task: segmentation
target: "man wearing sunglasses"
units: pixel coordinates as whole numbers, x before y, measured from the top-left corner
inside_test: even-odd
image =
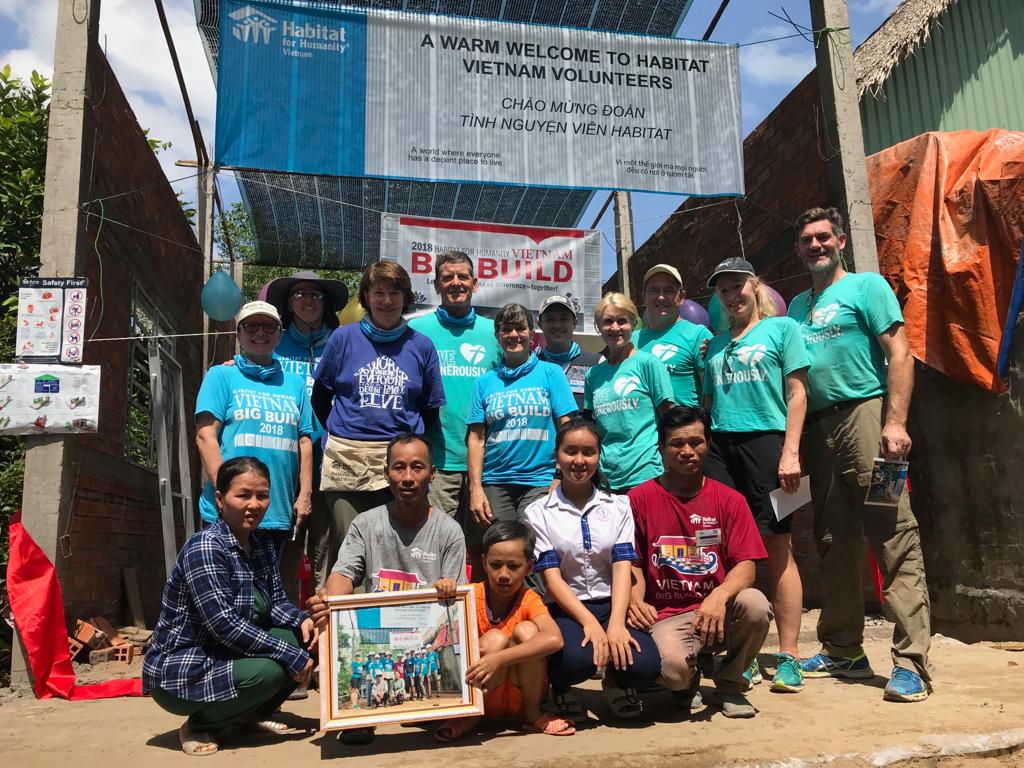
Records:
[[[803,453],[811,478],[814,524],[826,597],[816,629],[823,648],[817,655],[800,662],[806,677],[872,678],[873,672],[863,650],[864,603],[861,583],[862,537],[866,534],[884,578],[886,604],[896,620],[892,653],[894,666],[883,698],[894,701],[921,701],[930,694],[927,658],[930,642],[930,607],[918,526],[905,491],[896,507],[864,503],[875,457],[906,459],[912,444],[905,427],[913,386],[913,365],[899,304],[890,286],[878,273],[847,273],[840,257],[846,241],[841,214],[834,208],[812,208],[801,214],[796,223],[796,254],[811,274],[813,288],[794,297],[787,314],[801,324],[810,360],[807,422]]]

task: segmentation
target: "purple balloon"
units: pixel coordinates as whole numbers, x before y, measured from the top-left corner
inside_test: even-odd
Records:
[[[692,323],[705,326],[709,329],[712,329],[711,321],[708,313],[702,305],[690,299],[685,299],[679,309],[679,313],[680,317],[687,320]]]
[[[775,289],[768,285],[764,286],[775,307],[777,317],[782,317],[786,316],[787,306],[783,298]]]

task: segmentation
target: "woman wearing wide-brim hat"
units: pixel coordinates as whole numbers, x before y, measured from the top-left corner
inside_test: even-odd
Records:
[[[299,271],[290,276],[271,280],[261,292],[266,301],[278,309],[283,325],[281,338],[275,350],[275,355],[286,371],[298,374],[306,384],[308,397],[312,394],[312,376],[327,344],[331,331],[339,326],[337,314],[348,302],[348,289],[342,281],[322,278],[315,272]],[[326,503],[319,489],[319,480],[322,462],[322,439],[325,427],[315,419],[313,441],[313,489],[312,510],[304,534],[300,531],[296,543],[287,547],[283,557],[282,574],[297,573],[305,538],[307,555],[311,564],[315,589],[325,583],[327,575],[328,539],[328,513]],[[285,584],[286,593],[294,602],[298,602],[298,582],[290,577]]]

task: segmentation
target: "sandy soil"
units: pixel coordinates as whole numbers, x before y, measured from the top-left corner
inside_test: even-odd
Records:
[[[293,764],[318,759],[344,759],[346,768],[377,768],[385,755],[402,752],[402,768],[433,768],[443,762],[449,768],[507,768],[512,758],[521,766],[545,768],[590,768],[621,765],[660,768],[679,765],[694,768],[718,766],[772,768],[897,765],[909,768],[1008,768],[1024,765],[1024,653],[935,637],[933,647],[936,692],[926,703],[912,704],[883,703],[880,694],[890,667],[887,636],[892,628],[877,623],[870,628],[866,648],[878,675],[872,680],[853,684],[829,679],[807,681],[804,692],[795,695],[771,694],[767,684],[756,687],[750,698],[760,712],[752,721],[729,721],[713,705],[688,717],[672,709],[665,692],[646,697],[649,719],[629,722],[612,720],[595,681],[581,686],[581,698],[593,716],[575,737],[556,738],[493,728],[470,736],[456,745],[439,745],[422,728],[382,727],[373,745],[347,748],[329,734],[317,734],[318,700],[287,703],[281,719],[307,731],[286,739],[243,734],[225,737],[220,752],[202,763],[212,767],[242,756],[249,768]],[[149,699],[125,699],[91,702],[40,701],[10,694],[0,697],[0,750],[5,766],[54,766],[72,757],[77,768],[182,765],[176,732],[181,720],[162,711]],[[812,635],[807,635],[802,649],[809,654],[815,649]],[[704,688],[705,700],[713,699],[713,689]],[[814,616],[808,616],[804,627],[813,627]]]

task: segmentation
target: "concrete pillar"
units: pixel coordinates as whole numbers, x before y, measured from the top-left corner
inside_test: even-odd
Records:
[[[88,199],[93,135],[92,86],[89,76],[93,54],[97,47],[100,0],[59,0],[50,108],[39,275],[44,277],[84,275],[88,251],[85,234],[85,217],[80,212],[80,204]],[[68,562],[61,541],[69,520],[77,470],[74,437],[54,436],[30,437],[27,441],[22,509],[22,521],[26,529],[55,565],[59,577],[63,576]],[[11,674],[12,686],[25,686],[31,683],[19,638],[15,632]]]
[[[196,159],[198,163],[196,214],[196,230],[197,240],[202,248],[203,268],[203,286],[210,278],[212,273],[214,214],[214,185],[215,179],[212,166],[203,155]],[[210,317],[203,311],[203,367],[211,365],[211,350],[218,350],[216,338],[210,339]]]
[[[629,192],[617,191],[615,195],[615,206],[614,211],[615,219],[616,243],[621,290],[626,296],[631,298],[632,294],[629,269],[629,261],[633,254],[635,247],[633,231],[633,222],[631,206],[631,196]]]
[[[845,212],[848,218],[848,239],[845,255],[850,270],[879,272],[870,196],[866,168],[855,66],[849,32],[849,20],[846,0],[809,0],[813,30],[832,30],[815,33],[817,69],[824,117],[824,134],[821,143],[828,159],[830,202]]]

